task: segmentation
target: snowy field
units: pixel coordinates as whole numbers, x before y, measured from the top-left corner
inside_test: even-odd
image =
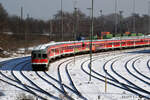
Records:
[[[30,98],[33,100],[39,99],[38,100],[44,99],[51,100],[70,100],[68,99],[77,100],[149,100],[150,96],[150,48],[142,48],[138,49],[126,50],[106,52],[97,53],[93,54],[91,76],[90,78],[90,66],[89,55],[84,55],[76,56],[74,61],[74,57],[65,58],[54,62],[50,64],[49,71],[45,72],[39,71],[41,72],[36,72],[32,71],[31,63],[30,60],[30,56],[24,57],[20,57],[4,58],[6,59],[0,58],[0,100],[21,100],[21,98]]]

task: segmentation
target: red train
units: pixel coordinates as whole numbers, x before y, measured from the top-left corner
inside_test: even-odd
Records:
[[[73,54],[89,52],[90,48],[90,41],[88,40],[84,40],[86,41],[80,41],[62,42],[51,43],[49,44],[41,45],[33,49],[31,56],[32,60],[32,66],[33,70],[48,70],[50,62],[51,61],[57,58],[64,56]],[[94,52],[102,50],[116,49],[129,48],[143,46],[149,46],[150,44],[150,37],[133,37],[135,38],[122,39],[118,39],[100,40],[93,40],[92,45],[92,51]]]

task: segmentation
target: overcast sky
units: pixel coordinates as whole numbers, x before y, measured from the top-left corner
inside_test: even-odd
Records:
[[[53,16],[55,14],[59,11],[61,7],[60,6],[60,2],[61,0],[4,0],[0,0],[0,1],[3,5],[6,10],[12,15],[20,15],[20,7],[22,6],[24,9],[24,19],[26,16],[28,12],[29,14],[29,15],[35,18],[45,19],[46,20]],[[98,16],[100,15],[99,11],[102,10],[104,15],[108,14],[116,12],[115,11],[115,0],[94,0],[94,16]],[[63,10],[66,11],[72,12],[74,8],[74,2],[77,1],[77,2],[76,6],[82,11],[88,15],[89,15],[89,10],[88,12],[87,8],[91,7],[91,1],[93,0],[63,0],[61,1],[63,1]],[[118,1],[118,5],[117,10],[122,10],[124,11],[123,15],[126,16],[130,16],[133,11],[133,0],[116,0]],[[140,13],[140,15],[149,13],[148,12],[148,3],[150,0],[135,0],[136,6],[135,11],[136,13]]]

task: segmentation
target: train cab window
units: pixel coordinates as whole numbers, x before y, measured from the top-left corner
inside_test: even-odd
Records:
[[[38,54],[38,57],[41,58],[41,54]]]
[[[47,58],[47,54],[43,54],[43,56],[42,54],[43,58]]]
[[[51,52],[54,53],[55,51],[55,49],[51,49]]]
[[[55,53],[59,53],[59,49],[55,49]]]
[[[32,57],[33,59],[36,58],[36,54],[32,54]]]
[[[83,48],[85,45],[83,41],[82,46]]]

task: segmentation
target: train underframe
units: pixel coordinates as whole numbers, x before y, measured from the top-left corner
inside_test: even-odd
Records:
[[[32,70],[35,71],[48,71],[49,67],[47,64],[32,64]]]

